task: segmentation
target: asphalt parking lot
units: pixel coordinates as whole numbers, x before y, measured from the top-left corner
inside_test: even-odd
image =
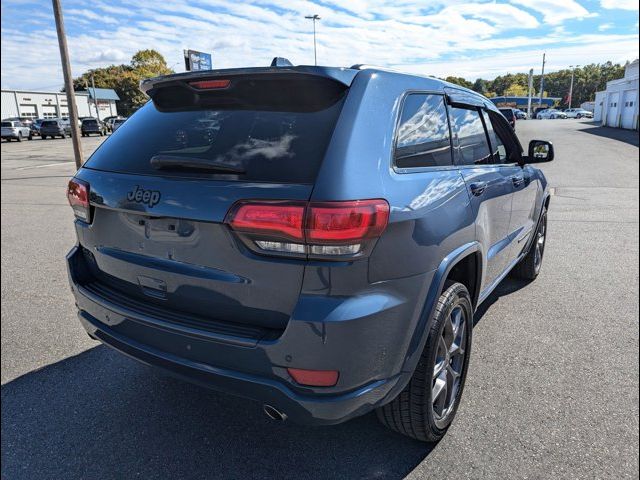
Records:
[[[74,242],[72,214],[65,197],[65,184],[74,171],[70,139],[1,144],[2,369],[2,479],[159,478],[458,478],[638,478],[638,260],[639,171],[638,133],[597,127],[583,120],[518,121],[518,132],[524,145],[531,138],[550,139],[556,146],[556,162],[542,166],[554,190],[549,217],[548,243],[542,273],[534,283],[526,284],[507,279],[478,311],[468,380],[458,416],[444,440],[432,448],[385,430],[372,414],[335,427],[307,428],[269,422],[256,403],[205,390],[165,376],[90,340],[79,325],[66,276],[64,256]],[[91,152],[103,139],[82,138],[85,153]]]

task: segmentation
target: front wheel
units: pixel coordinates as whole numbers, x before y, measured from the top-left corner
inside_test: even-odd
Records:
[[[376,410],[377,416],[381,423],[397,432],[421,441],[436,442],[443,437],[454,418],[460,401],[466,377],[472,339],[473,313],[471,298],[465,286],[459,283],[448,282],[438,301],[425,347],[410,381],[394,400]]]
[[[22,142],[23,138],[22,135],[23,134],[19,132],[17,137],[17,141],[20,142]]]
[[[544,206],[538,225],[533,242],[528,253],[515,267],[513,271],[515,276],[524,280],[532,281],[536,279],[540,272],[546,244],[547,222],[547,212]]]

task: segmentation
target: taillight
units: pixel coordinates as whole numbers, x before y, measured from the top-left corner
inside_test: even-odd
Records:
[[[389,205],[384,199],[335,202],[327,202],[239,201],[232,207],[225,220],[233,230],[239,233],[242,239],[251,249],[260,253],[283,254],[295,256],[307,256],[311,258],[358,257],[366,254],[375,239],[379,237],[387,226],[389,215]]]
[[[69,181],[67,192],[67,196],[69,203],[73,210],[76,217],[84,222],[91,223],[91,214],[89,198],[89,184],[79,179],[74,178]]]

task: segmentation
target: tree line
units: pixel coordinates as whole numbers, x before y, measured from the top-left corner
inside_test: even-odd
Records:
[[[607,81],[623,78],[625,66],[608,61],[602,64],[590,64],[574,69],[574,79],[572,105],[576,106],[588,101],[594,101],[596,91],[605,90]],[[472,82],[461,77],[449,76],[445,80],[473,90],[490,98],[497,96],[528,96],[528,73],[510,73],[496,77],[492,81],[479,78]],[[558,106],[564,107],[568,106],[568,96],[571,80],[571,68],[553,72],[545,73],[543,96],[548,97],[557,97],[561,99]],[[533,86],[534,98],[539,96],[541,75],[533,75]]]
[[[154,49],[139,51],[132,56],[131,63],[92,69],[74,79],[74,89],[84,90],[92,86],[92,76],[96,88],[109,88],[115,90],[119,97],[118,109],[122,115],[130,115],[147,101],[147,97],[139,89],[139,81],[146,78],[174,73],[168,66],[163,56]],[[602,64],[590,64],[575,69],[572,105],[577,105],[594,99],[596,91],[605,90],[607,82],[624,76],[624,65],[616,64],[609,61]],[[490,80],[479,78],[472,82],[461,77],[447,76],[445,80],[473,90],[490,98],[496,96],[528,96],[528,73],[509,73]],[[545,73],[543,96],[561,98],[558,106],[567,106],[571,75],[571,69],[564,69],[560,71]],[[534,97],[539,95],[541,75],[534,75]]]

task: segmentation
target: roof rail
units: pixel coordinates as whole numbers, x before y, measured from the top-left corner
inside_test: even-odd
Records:
[[[379,66],[367,64],[355,64],[350,67],[350,69],[362,70],[369,69],[373,69],[392,72],[396,72],[397,71],[386,67]]]
[[[281,57],[274,57],[272,61],[270,66],[273,67],[290,67],[294,65],[286,58],[282,57]]]

